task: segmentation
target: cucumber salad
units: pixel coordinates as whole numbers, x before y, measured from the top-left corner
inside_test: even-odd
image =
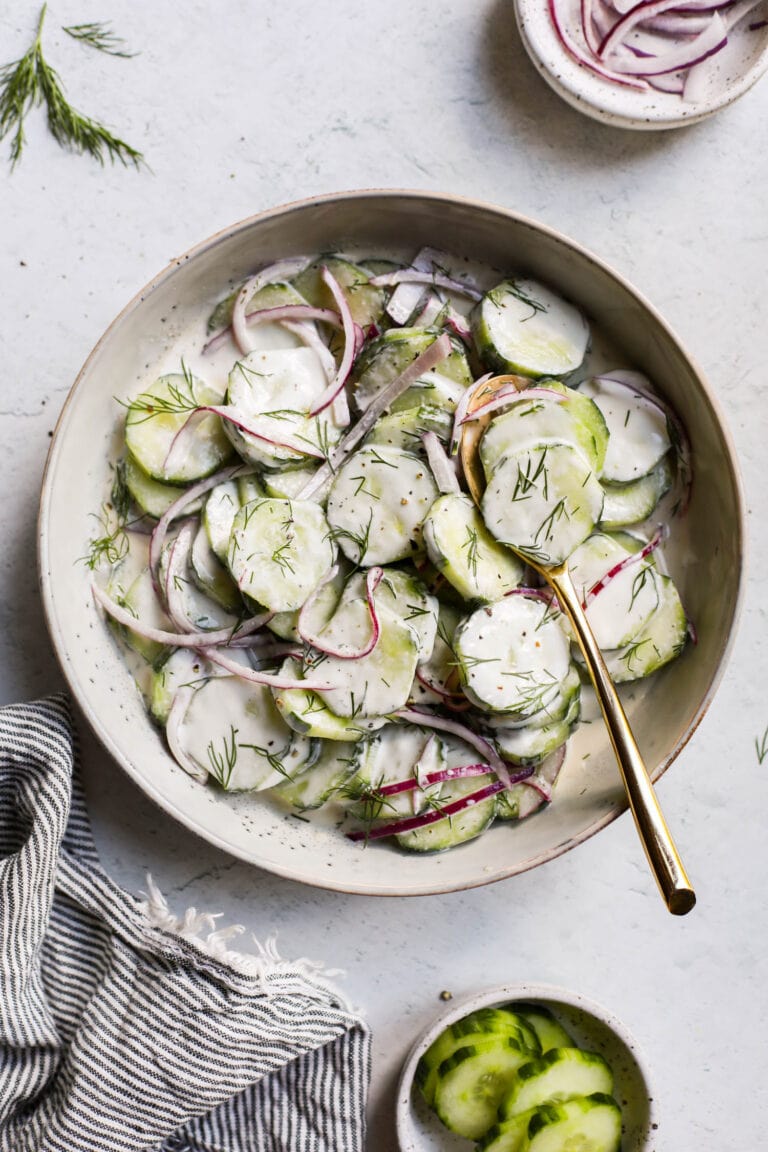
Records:
[[[344,254],[282,260],[263,269],[210,306],[134,396],[118,397],[124,420],[104,536],[92,542],[93,593],[119,638],[152,715],[181,769],[226,792],[255,791],[297,815],[328,805],[342,834],[363,844],[380,839],[415,853],[445,849],[476,837],[496,821],[519,821],[550,801],[570,735],[579,723],[584,675],[567,620],[526,561],[567,563],[615,682],[645,678],[680,654],[688,637],[688,622],[660,548],[671,520],[684,509],[688,477],[686,441],[678,421],[642,375],[602,360],[586,317],[542,283],[473,266],[430,248],[406,262]],[[464,427],[481,416],[490,417],[479,447],[487,486],[479,508],[468,496],[457,453]],[[480,380],[511,373],[511,383],[470,413],[468,399]]]

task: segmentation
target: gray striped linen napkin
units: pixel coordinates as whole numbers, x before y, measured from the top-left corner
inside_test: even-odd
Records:
[[[229,932],[216,932],[212,918],[193,914],[177,922],[152,884],[144,902],[121,890],[100,868],[82,796],[73,777],[76,757],[67,699],[55,696],[42,702],[0,708],[0,1151],[13,1152],[363,1152],[365,1136],[365,1103],[370,1072],[370,1034],[316,964],[280,962],[271,942],[252,957],[228,951]]]

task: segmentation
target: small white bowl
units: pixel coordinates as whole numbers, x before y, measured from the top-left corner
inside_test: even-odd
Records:
[[[706,62],[701,98],[687,103],[680,96],[653,90],[641,91],[604,79],[569,54],[556,33],[547,3],[540,0],[514,0],[516,19],[523,43],[535,67],[555,91],[577,110],[608,125],[639,130],[658,130],[682,127],[709,117],[747,92],[768,68],[768,26],[750,31],[749,25],[768,18],[768,2],[756,9],[731,31],[727,45]],[[565,25],[580,43],[580,0],[566,0]]]
[[[415,1085],[414,1076],[419,1059],[445,1028],[480,1008],[508,1005],[512,1002],[535,1002],[549,1009],[573,1037],[579,1047],[601,1054],[611,1067],[615,1079],[614,1096],[621,1108],[623,1121],[622,1152],[654,1152],[658,1118],[648,1065],[636,1042],[621,1022],[605,1009],[579,994],[559,987],[532,983],[523,983],[495,987],[452,1003],[416,1041],[405,1062],[399,1083],[396,1120],[400,1152],[467,1152],[472,1143],[448,1131],[424,1101]]]

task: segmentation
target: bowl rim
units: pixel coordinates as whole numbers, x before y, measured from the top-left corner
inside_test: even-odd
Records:
[[[742,482],[737,463],[735,446],[720,404],[699,366],[655,307],[633,284],[595,254],[565,234],[526,215],[486,201],[455,194],[414,189],[368,188],[329,193],[295,200],[253,214],[212,234],[173,259],[128,301],[103,332],[79,370],[56,421],[42,477],[37,522],[37,562],[38,580],[47,629],[61,670],[78,707],[101,744],[144,793],[176,821],[221,850],[256,867],[265,867],[247,851],[231,843],[180,808],[154,784],[153,778],[135,769],[89,702],[87,692],[69,665],[66,647],[57,623],[52,582],[44,577],[49,568],[48,522],[52,497],[52,479],[64,439],[62,434],[77,396],[95,359],[123,321],[183,266],[223,242],[265,222],[326,205],[355,201],[394,200],[429,202],[438,205],[458,205],[474,211],[494,214],[506,221],[544,235],[557,244],[567,247],[630,295],[646,310],[691,368],[714,413],[727,450],[727,464],[736,504],[739,566],[731,626],[717,662],[691,724],[652,774],[655,783],[686,746],[709,708],[726,669],[734,644],[744,600],[746,515]],[[474,888],[527,871],[561,855],[601,831],[629,807],[624,796],[617,805],[589,826],[553,848],[539,853],[510,870],[488,877],[474,877],[460,883],[432,883],[417,891],[404,892],[396,886],[367,893],[387,897],[431,895]],[[361,894],[369,890],[328,881],[307,873],[298,878],[294,869],[270,863],[267,870],[288,879],[348,894]]]
[[[398,1142],[401,1152],[413,1152],[413,1142],[407,1142],[412,1093],[416,1066],[421,1056],[445,1028],[477,1009],[503,1003],[521,1002],[560,1003],[593,1017],[608,1027],[628,1050],[634,1059],[645,1086],[648,1105],[647,1133],[656,1133],[659,1121],[658,1109],[649,1062],[641,1046],[625,1024],[612,1012],[583,994],[560,986],[544,983],[523,981],[518,983],[492,986],[482,991],[470,993],[450,1002],[451,1006],[437,1015],[413,1042],[403,1063],[397,1084],[396,1127]]]

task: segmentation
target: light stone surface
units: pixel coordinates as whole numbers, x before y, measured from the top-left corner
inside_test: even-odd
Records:
[[[64,153],[50,140],[40,113],[30,115],[26,156],[14,172],[0,166],[0,282],[3,286],[2,461],[0,636],[3,702],[34,698],[63,686],[44,626],[34,574],[36,509],[49,435],[79,367],[107,324],[143,284],[188,246],[256,210],[317,193],[376,186],[448,191],[496,202],[564,231],[626,275],[660,309],[707,374],[728,415],[743,469],[751,532],[749,581],[741,628],[722,687],[698,732],[659,786],[661,800],[699,894],[699,907],[682,921],[667,916],[651,882],[628,815],[567,856],[511,881],[464,893],[396,902],[309,890],[250,868],[199,841],[154,807],[83,731],[87,795],[103,864],[120,883],[137,892],[149,871],[178,911],[189,905],[218,912],[263,939],[276,929],[283,956],[306,955],[347,971],[344,988],[367,1015],[375,1035],[369,1152],[394,1148],[393,1105],[397,1072],[411,1041],[440,1008],[441,989],[458,994],[519,979],[563,984],[605,1004],[633,1030],[655,1070],[661,1119],[656,1152],[758,1152],[768,1127],[765,1027],[768,1016],[768,900],[765,893],[768,760],[759,764],[754,741],[768,726],[767,652],[768,488],[765,481],[768,221],[768,80],[711,121],[673,133],[639,134],[598,126],[564,105],[536,74],[520,46],[509,0],[391,1],[385,5],[301,1],[213,4],[196,0],[110,4],[108,18],[140,55],[129,61],[100,56],[67,40],[58,27],[105,17],[96,0],[51,0],[47,45],[77,106],[102,117],[145,153],[151,170],[136,174]],[[35,6],[13,0],[0,13],[2,59],[20,56],[30,40]]]

